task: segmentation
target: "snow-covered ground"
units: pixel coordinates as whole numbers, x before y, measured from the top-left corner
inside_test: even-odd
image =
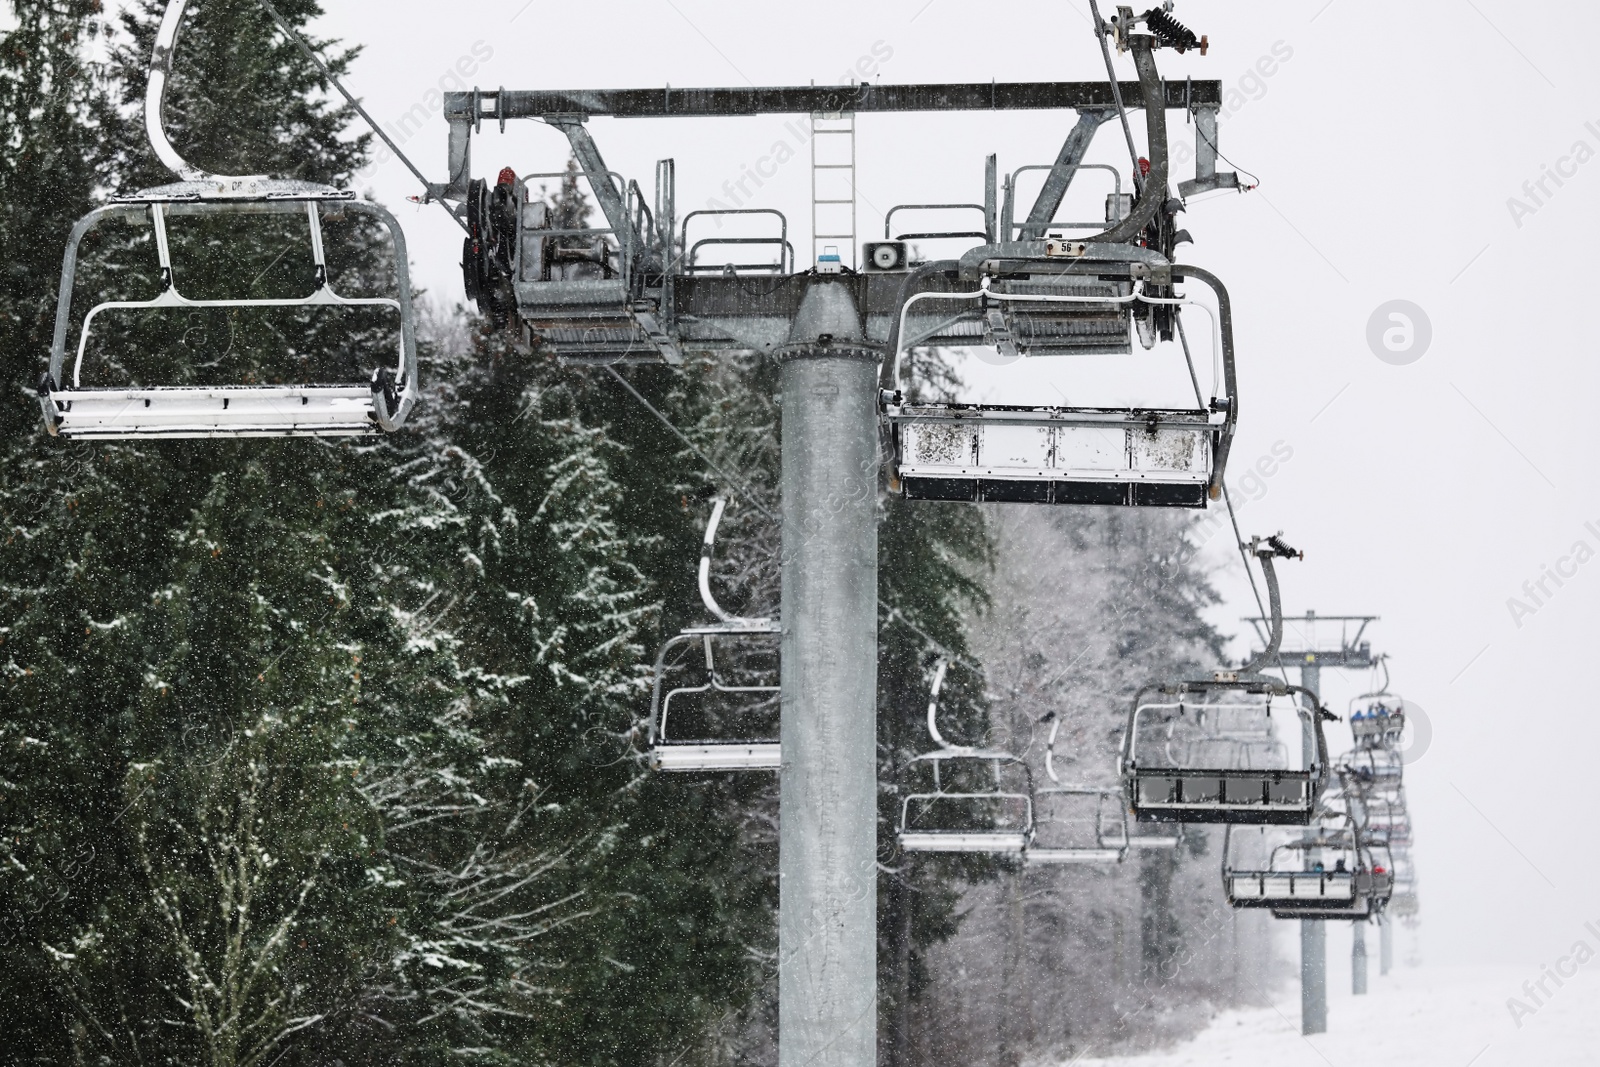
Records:
[[[1335,967],[1329,977],[1338,987],[1329,992],[1329,1033],[1305,1038],[1300,1033],[1298,985],[1290,982],[1276,992],[1273,1007],[1223,1012],[1195,1040],[1164,1052],[1127,1058],[1078,1058],[1071,1067],[1381,1067],[1588,1067],[1600,1063],[1600,960],[1557,987],[1547,979],[1546,989],[1552,993],[1535,1012],[1514,1020],[1506,1001],[1514,996],[1533,1006],[1521,987],[1541,976],[1533,967],[1398,967],[1381,979],[1373,966],[1368,996],[1351,995],[1347,969]]]

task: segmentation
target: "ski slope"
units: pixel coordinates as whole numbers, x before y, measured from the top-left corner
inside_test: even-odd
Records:
[[[1350,993],[1348,966],[1330,968],[1329,1033],[1307,1037],[1300,1035],[1298,983],[1288,982],[1276,991],[1272,1007],[1223,1012],[1191,1042],[1159,1053],[1101,1060],[1090,1055],[1073,1060],[1070,1067],[1414,1067],[1590,1067],[1600,1063],[1600,961],[1593,962],[1559,988],[1548,982],[1552,994],[1533,1014],[1514,1021],[1506,1000],[1514,996],[1531,1005],[1522,990],[1523,983],[1537,980],[1541,973],[1534,967],[1398,968],[1382,979],[1372,967],[1369,995],[1357,998]]]

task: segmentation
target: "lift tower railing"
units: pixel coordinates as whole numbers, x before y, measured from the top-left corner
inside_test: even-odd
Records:
[[[973,292],[988,278],[1011,295],[1030,277],[1051,291],[997,317],[1026,324],[1111,318],[1127,337],[1136,323],[1167,340],[1183,302],[1172,287],[1193,278],[1215,292],[1214,380],[1227,386],[1208,409],[1177,413],[1140,409],[1072,415],[1114,423],[1110,432],[1184,444],[1198,434],[1181,474],[1199,488],[1174,501],[1158,490],[1176,461],[1133,463],[1134,444],[1115,451],[1094,471],[1043,470],[1020,477],[1068,482],[1106,475],[1123,492],[1119,501],[1085,500],[1052,489],[1046,502],[1205,506],[1208,489],[1218,490],[1236,417],[1230,304],[1217,278],[1172,259],[1178,239],[1167,182],[1166,113],[1175,109],[1208,119],[1195,129],[1210,131],[1222,100],[1219,81],[1162,81],[1151,55],[1168,40],[1128,32],[1118,39],[1136,60],[1138,83],[1076,82],[827,87],[515,91],[447,93],[448,179],[428,191],[470,225],[463,258],[468,290],[498,326],[517,326],[566,364],[680,363],[686,354],[764,354],[781,365],[782,420],[781,696],[779,994],[779,1067],[870,1067],[876,1061],[876,770],[877,508],[884,457],[879,428],[890,414],[881,375],[905,327],[951,318],[948,310],[907,317],[909,300],[925,292]],[[1008,240],[995,196],[984,196],[984,231],[962,258],[926,272],[900,257],[884,266],[865,256],[860,273],[822,262],[794,264],[787,219],[776,209],[760,208],[775,232],[754,241],[777,253],[775,265],[701,264],[708,241],[691,239],[690,222],[718,211],[677,212],[674,161],[658,162],[654,195],[609,170],[587,126],[592,117],[649,118],[1008,110],[1077,110],[1080,117],[1028,219],[1052,219],[1089,146],[1083,124],[1098,126],[1117,111],[1119,91],[1130,106],[1144,111],[1150,134],[1150,175],[1127,213],[1087,240]],[[605,220],[601,230],[558,229],[510,167],[494,186],[473,177],[472,140],[485,124],[540,120],[564,135]],[[1104,284],[1140,307],[1077,308],[1078,290]],[[1197,179],[1215,180],[1216,138],[1196,132]],[[1145,493],[1120,487],[1139,479],[1157,487]],[[945,344],[935,330],[911,343]]]
[[[1378,663],[1369,643],[1362,640],[1367,626],[1379,618],[1375,616],[1320,616],[1309,610],[1303,618],[1299,638],[1303,643],[1297,648],[1280,648],[1274,666],[1283,669],[1299,667],[1302,687],[1321,697],[1320,677],[1323,668],[1370,670]],[[1303,1034],[1325,1033],[1327,1029],[1327,976],[1325,919],[1301,920],[1301,993]],[[1353,923],[1352,971],[1354,987],[1365,992],[1366,955],[1363,920]],[[1317,624],[1337,624],[1340,630],[1339,643],[1320,647],[1315,640]],[[1270,620],[1253,616],[1248,619],[1265,645]],[[1311,741],[1306,739],[1308,759]]]

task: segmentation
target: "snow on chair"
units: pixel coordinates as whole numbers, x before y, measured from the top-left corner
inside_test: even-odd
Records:
[[[145,103],[146,130],[156,156],[182,180],[117,198],[76,223],[65,254],[49,368],[37,389],[47,432],[64,437],[94,439],[361,435],[396,430],[405,420],[418,395],[415,331],[405,239],[397,222],[385,208],[330,186],[256,176],[217,176],[187,164],[168,140],[163,124],[163,108],[173,55],[187,0],[170,0],[158,31]],[[211,310],[228,316],[231,340],[233,319],[244,309],[308,310],[314,313],[370,309],[397,316],[394,365],[376,367],[368,380],[346,384],[144,385],[140,384],[84,385],[84,365],[97,321],[128,311],[145,319],[160,315],[192,317]],[[168,222],[175,218],[302,218],[308,226],[307,292],[270,298],[248,294],[261,278],[246,279],[238,296],[187,297],[180,286],[191,283],[210,288],[218,281],[211,277],[184,278],[175,266]],[[148,219],[161,291],[149,298],[99,301],[84,314],[68,372],[68,346],[80,252],[86,237],[104,221]],[[333,287],[324,245],[324,220],[353,214],[376,220],[392,242],[395,291],[389,296],[345,296]],[[225,353],[209,352],[207,359],[221,359]]]
[[[649,729],[649,756],[652,767],[661,771],[702,772],[745,770],[778,770],[781,764],[780,742],[767,740],[674,740],[668,735],[669,716],[674,700],[704,694],[744,696],[757,695],[767,698],[765,704],[781,691],[779,685],[729,685],[718,671],[713,649],[716,642],[754,641],[774,645],[782,632],[776,619],[745,618],[732,615],[719,605],[710,589],[710,568],[716,535],[726,508],[727,499],[717,496],[706,528],[698,571],[698,587],[703,604],[717,621],[687,628],[664,643],[655,661]],[[676,666],[668,660],[676,649],[697,643],[703,647],[706,682],[667,688],[667,675]]]
[[[926,852],[1022,855],[1034,837],[1031,775],[1024,760],[1005,752],[949,744],[937,728],[937,704],[949,663],[941,658],[936,668],[927,711],[927,727],[937,749],[913,758],[906,767],[908,774],[926,766],[930,772],[934,790],[908,793],[902,801],[897,837],[900,847],[907,852]],[[992,783],[991,787],[968,786],[961,780],[964,769],[976,765],[986,769],[973,772]],[[1007,779],[1021,779],[1021,785],[1007,788]]]
[[[1054,748],[1061,722],[1061,718],[1052,711],[1050,732],[1046,747],[1046,771],[1053,785],[1035,790],[1035,835],[1025,851],[1025,861],[1031,865],[1111,864],[1121,862],[1130,847],[1126,814],[1118,789],[1062,785],[1055,767]]]
[[[1219,282],[1204,272],[1191,269],[1192,276],[1208,281],[1217,295],[1221,316],[1187,298],[1154,296],[1148,288],[1105,286],[1078,273],[1041,274],[1026,283],[983,279],[979,289],[969,292],[920,292],[903,300],[890,337],[891,380],[898,385],[909,311],[920,301],[971,301],[986,324],[985,340],[1006,355],[1021,355],[1011,324],[1017,316],[1004,308],[1080,308],[1095,315],[1139,302],[1162,306],[1194,305],[1212,315],[1216,377],[1225,384],[1225,396],[1213,396],[1209,404],[1195,408],[1133,408],[907,403],[899,391],[885,393],[884,413],[891,430],[895,484],[906,497],[919,500],[1203,508],[1218,496],[1234,428],[1234,353],[1229,302]],[[1050,330],[1064,330],[1059,313],[1051,317]]]
[[[1139,822],[1214,823],[1310,825],[1328,778],[1328,755],[1322,720],[1334,717],[1320,707],[1313,692],[1254,673],[1264,663],[1275,662],[1283,633],[1280,592],[1273,559],[1301,557],[1277,536],[1254,540],[1243,548],[1256,557],[1266,579],[1271,613],[1271,635],[1266,649],[1238,672],[1218,672],[1209,680],[1146,686],[1136,694],[1125,730],[1119,768],[1129,808]],[[1271,721],[1275,710],[1295,721],[1315,755],[1296,769],[1287,765],[1287,746],[1266,748],[1271,758],[1282,761],[1278,767],[1248,768],[1217,760],[1206,764],[1189,760],[1181,742],[1216,734],[1215,724],[1228,716]]]

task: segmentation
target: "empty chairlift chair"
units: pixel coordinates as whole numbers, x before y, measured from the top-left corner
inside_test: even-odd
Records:
[[[1055,504],[1116,505],[1201,508],[1219,489],[1233,428],[1230,400],[1219,394],[1207,406],[1188,409],[907,403],[895,392],[884,406],[893,441],[895,473],[901,492],[913,499]],[[1062,273],[1021,281],[984,280],[971,292],[921,292],[907,299],[891,339],[894,381],[898,382],[909,313],[921,301],[964,301],[988,324],[987,340],[1004,354],[1021,354],[1033,328],[1078,341],[1081,353],[1125,350],[1131,316],[1128,306],[1136,302],[1193,303],[1184,299],[1151,296],[1131,283],[1107,283],[1078,274]],[[1233,377],[1231,321],[1225,312],[1211,333],[1229,396]],[[1119,323],[1120,336],[1064,332],[1071,318],[1098,324],[1107,317]],[[1044,312],[1012,309],[1052,308],[1046,323]],[[1044,347],[1038,354],[1060,354],[1055,347]]]
[[[948,744],[937,727],[937,706],[948,665],[943,659],[936,667],[927,713],[928,730],[937,749],[913,758],[905,769],[907,778],[925,773],[932,781],[932,790],[912,788],[903,798],[897,836],[900,847],[909,852],[930,852],[1023,855],[1033,837],[1033,809],[1031,779],[1026,763],[1010,753]]]
[[[762,701],[744,713],[771,708],[780,686],[728,684],[719,672],[714,650],[719,644],[725,649],[740,643],[756,642],[775,649],[782,633],[776,619],[734,617],[717,603],[710,589],[710,567],[717,531],[726,507],[725,498],[715,498],[703,543],[698,575],[699,590],[703,603],[716,621],[688,628],[664,643],[655,662],[649,730],[649,754],[651,766],[662,771],[693,772],[778,770],[781,763],[780,743],[774,740],[680,739],[669,735],[669,722],[675,699],[681,716],[684,699],[710,694],[740,698],[759,697]],[[681,666],[672,659],[675,652],[697,644],[703,648],[705,680],[699,684],[669,685],[669,674]]]
[[[1125,857],[1130,846],[1126,814],[1119,790],[1065,785],[1060,782],[1054,762],[1054,747],[1061,719],[1052,713],[1050,734],[1046,749],[1046,770],[1052,784],[1034,792],[1035,821],[1034,836],[1025,853],[1026,862],[1032,865],[1100,865],[1118,863]]]
[[[1248,700],[1292,723],[1296,728],[1316,731],[1318,753],[1326,753],[1314,698],[1305,690],[1264,679],[1246,681],[1223,679],[1144,687],[1136,697],[1125,731],[1121,767],[1128,807],[1139,822],[1279,824],[1309,825],[1326,778],[1325,755],[1309,766],[1245,769],[1230,765],[1199,765],[1175,759],[1172,732],[1218,708]]]
[[[1328,755],[1322,720],[1331,718],[1308,689],[1281,683],[1254,673],[1263,663],[1275,662],[1283,633],[1280,592],[1273,559],[1301,556],[1277,536],[1241,546],[1257,559],[1266,581],[1271,613],[1271,636],[1266,649],[1238,672],[1218,672],[1209,680],[1147,686],[1135,696],[1125,730],[1119,767],[1129,808],[1139,822],[1209,823],[1269,825],[1310,825],[1328,778]],[[1312,758],[1299,767],[1244,767],[1218,758],[1204,765],[1191,756],[1208,754],[1206,746],[1192,747],[1193,739],[1217,736],[1216,722],[1240,718],[1289,724],[1294,734],[1311,741]],[[1287,760],[1288,746],[1269,746],[1263,752]]]
[[[1224,285],[1206,270],[1173,262],[1176,246],[1190,237],[1176,227],[1168,185],[1165,83],[1155,66],[1154,48],[1180,45],[1159,33],[1126,37],[1138,74],[1150,150],[1150,171],[1135,197],[1112,192],[1103,225],[1088,223],[1080,240],[1050,233],[1077,227],[1053,217],[1081,164],[1081,138],[1091,138],[1102,117],[1084,115],[1062,154],[1076,153],[1072,168],[1051,164],[1045,188],[1024,222],[1016,221],[1016,173],[1008,178],[999,220],[986,219],[986,242],[954,260],[930,263],[907,273],[886,334],[889,375],[882,404],[893,442],[893,484],[909,499],[1202,508],[1219,497],[1238,412],[1231,305]],[[1194,391],[1193,406],[1012,405],[908,401],[902,389],[901,356],[914,346],[988,345],[1004,358],[1129,354],[1135,334],[1147,348],[1161,341],[1181,343]],[[1209,399],[1204,395],[1181,315],[1193,307],[1210,316],[1212,386]],[[1212,290],[1214,309],[1180,291],[1197,282]],[[991,204],[995,182],[991,175],[984,208]]]
[[[415,330],[404,236],[392,215],[379,205],[357,199],[353,193],[307,182],[212,175],[188,164],[168,141],[161,117],[172,58],[187,0],[170,0],[160,24],[145,105],[146,129],[156,156],[179,176],[180,182],[118,197],[79,221],[72,232],[65,255],[50,362],[38,390],[46,428],[53,436],[92,439],[364,435],[394,430],[404,422],[418,394]],[[393,364],[380,347],[369,375],[363,357],[350,356],[348,369],[366,380],[333,384],[294,381],[193,385],[196,370],[224,359],[234,347],[237,317],[251,310],[299,318],[306,337],[316,338],[314,321],[340,314],[366,323],[348,332],[353,346],[355,334],[390,333]],[[86,238],[108,222],[148,222],[155,295],[97,301],[84,312],[71,348],[75,285],[81,280],[80,257]],[[254,277],[219,278],[220,270],[185,270],[178,252],[209,247],[205,241],[184,242],[171,226],[174,220],[194,220],[198,226],[253,220],[305,225],[302,258],[284,256]],[[325,245],[327,220],[365,216],[385,232],[392,250],[393,290],[384,295],[346,296],[336,290]],[[184,339],[171,351],[143,351],[138,339],[140,324],[171,323]],[[119,317],[134,322],[122,356],[104,356],[93,345]],[[178,384],[140,382],[129,361],[177,367]],[[301,354],[286,336],[275,377],[289,377]],[[251,295],[271,270],[290,274],[274,295]],[[280,321],[262,333],[277,340]],[[374,331],[373,317],[388,321]],[[202,319],[219,325],[209,332]]]

